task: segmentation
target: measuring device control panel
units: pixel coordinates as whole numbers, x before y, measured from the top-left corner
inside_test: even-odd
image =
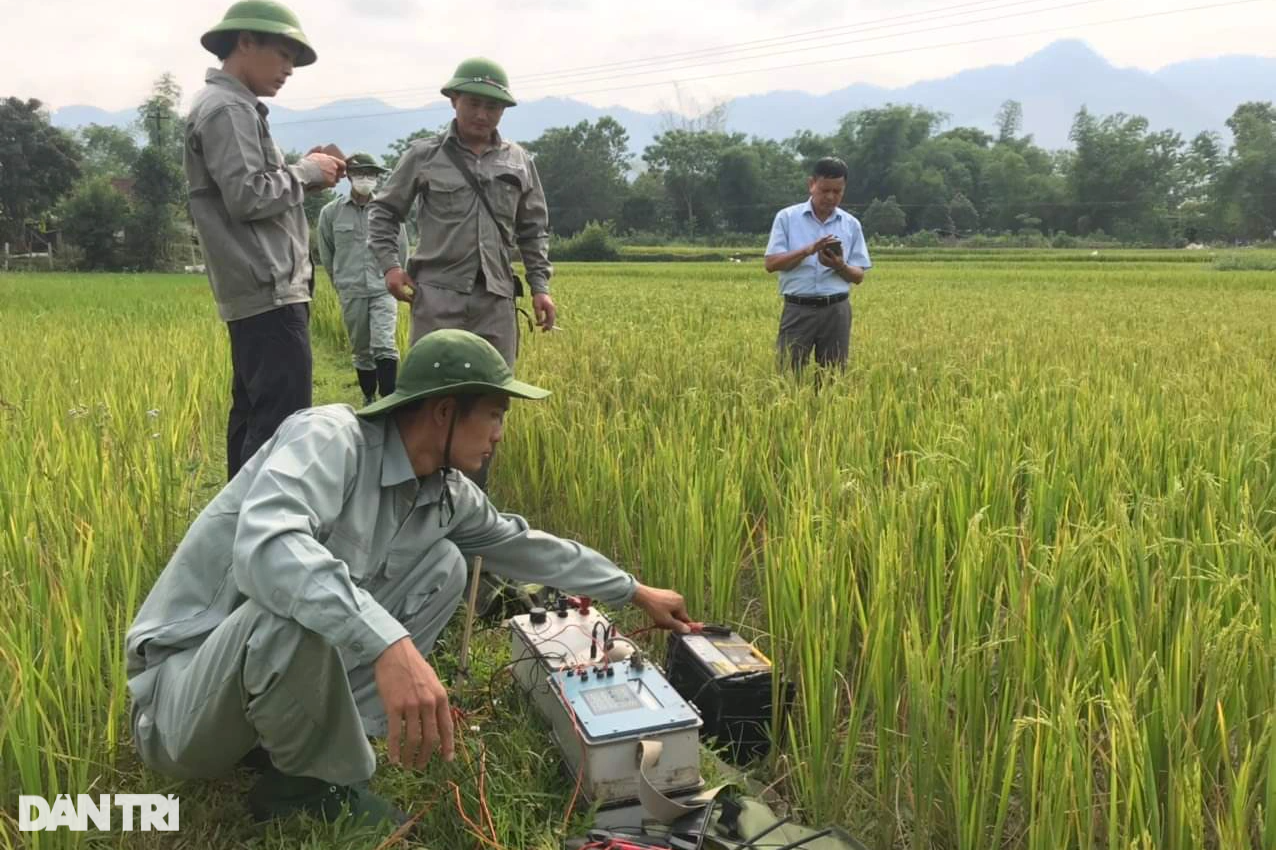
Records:
[[[680,695],[657,669],[650,665],[635,669],[628,660],[605,667],[555,671],[550,677],[552,686],[559,692],[587,740],[598,741],[619,737],[630,737],[684,727],[697,727],[701,722],[698,712]]]

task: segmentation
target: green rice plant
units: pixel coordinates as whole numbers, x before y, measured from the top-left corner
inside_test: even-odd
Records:
[[[546,402],[514,406],[492,476],[497,505],[604,551],[647,582],[681,589],[695,618],[727,622],[759,642],[797,693],[771,758],[753,769],[812,821],[838,821],[879,848],[1256,848],[1276,845],[1276,429],[1272,285],[1259,274],[1199,276],[1203,252],[887,251],[855,296],[854,359],[844,375],[777,375],[773,347],[779,307],[774,280],[749,263],[561,264],[554,282],[562,330],[522,336],[519,375],[555,391]],[[203,282],[192,278],[0,276],[0,316],[9,332],[0,363],[0,571],[14,591],[0,601],[0,846],[83,846],[89,838],[17,834],[7,811],[19,793],[152,791],[165,786],[131,759],[121,639],[134,610],[193,515],[219,484],[228,377],[224,337]],[[419,774],[385,770],[376,781],[405,804],[427,806],[454,780],[465,812],[479,811],[475,772],[484,751],[499,843],[553,848],[571,789],[550,743],[498,671],[506,658],[498,635],[485,635],[474,664],[496,676],[490,692],[457,694],[475,718],[468,759]],[[312,316],[318,402],[357,400],[336,298],[321,280]],[[232,785],[178,785],[194,845],[235,846],[249,840]],[[426,818],[442,847],[479,843],[447,801]],[[366,848],[357,838],[283,826],[258,839],[268,848],[301,841]],[[160,846],[139,834],[131,846]]]
[[[1276,252],[1268,250],[1247,250],[1225,253],[1217,257],[1212,264],[1214,269],[1220,271],[1268,271],[1276,271]]]

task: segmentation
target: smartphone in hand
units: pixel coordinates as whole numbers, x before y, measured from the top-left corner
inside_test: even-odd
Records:
[[[829,253],[840,258],[843,254],[843,247],[840,240],[835,240],[822,248],[823,252]]]

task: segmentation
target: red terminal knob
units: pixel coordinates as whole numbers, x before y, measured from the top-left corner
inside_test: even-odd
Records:
[[[579,610],[581,614],[588,614],[591,602],[592,601],[590,597],[581,595],[579,598]]]

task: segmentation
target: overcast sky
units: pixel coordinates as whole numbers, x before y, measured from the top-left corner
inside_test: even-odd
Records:
[[[571,96],[602,106],[617,104],[639,109],[679,108],[686,111],[737,95],[785,88],[823,93],[858,82],[894,87],[983,65],[1014,63],[1058,38],[1082,38],[1115,64],[1152,70],[1180,60],[1229,54],[1276,55],[1276,0],[1257,0],[1240,5],[1220,0],[882,0],[848,3],[790,0],[498,0],[469,4],[398,0],[292,0],[319,58],[317,65],[298,70],[276,101],[291,108],[308,108],[346,97],[373,96],[397,106],[420,106],[438,99],[437,90],[462,57],[488,55],[506,65],[516,97]],[[173,71],[189,98],[215,59],[197,44],[201,33],[223,16],[226,0],[0,0],[0,94],[39,98],[54,108],[83,103],[114,110],[138,105],[160,73]],[[1205,6],[1202,10],[1109,23],[1100,22]]]

